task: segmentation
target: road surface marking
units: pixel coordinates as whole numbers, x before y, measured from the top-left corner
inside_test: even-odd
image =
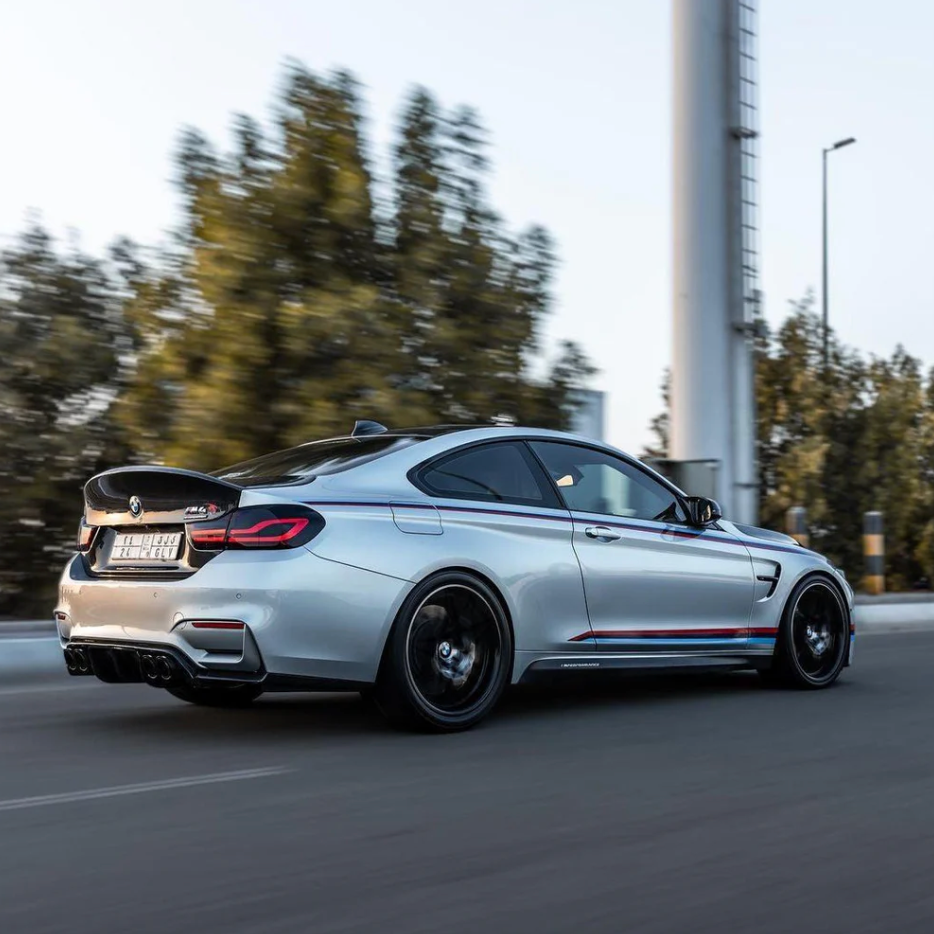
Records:
[[[6,687],[0,688],[0,696],[7,696],[46,693],[52,693],[90,688],[101,688],[107,685],[94,679],[88,679],[87,683],[73,679],[74,683],[39,685],[31,685],[16,687]]]
[[[281,766],[227,772],[132,784],[14,799],[0,800],[0,811],[9,811],[53,805],[73,803],[99,799],[204,785],[262,778],[283,774],[292,770]]]

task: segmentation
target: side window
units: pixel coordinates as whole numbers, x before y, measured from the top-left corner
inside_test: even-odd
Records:
[[[469,448],[431,464],[419,472],[418,479],[427,492],[439,496],[494,502],[515,502],[523,504],[561,508],[538,465],[521,443],[500,442]]]
[[[669,489],[636,467],[612,455],[590,448],[556,442],[532,441],[530,445],[548,470],[568,508],[574,510],[650,520],[685,521],[684,513],[676,498]]]

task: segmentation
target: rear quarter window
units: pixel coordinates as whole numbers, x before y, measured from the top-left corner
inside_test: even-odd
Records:
[[[553,508],[561,506],[548,481],[524,444],[520,442],[499,442],[472,447],[446,456],[423,467],[416,474],[417,485],[430,494],[436,496],[490,502],[516,503]]]

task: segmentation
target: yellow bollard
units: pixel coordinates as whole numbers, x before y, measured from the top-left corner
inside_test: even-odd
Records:
[[[885,564],[884,549],[883,514],[878,511],[871,511],[864,514],[864,533],[863,537],[864,545],[865,567],[864,589],[870,594],[882,594],[885,590],[885,582],[884,569]]]

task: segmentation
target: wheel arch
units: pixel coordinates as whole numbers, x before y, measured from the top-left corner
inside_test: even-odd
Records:
[[[376,680],[378,681],[383,673],[393,634],[398,624],[409,598],[414,590],[434,578],[449,573],[460,573],[476,578],[491,590],[499,602],[505,617],[512,643],[511,656],[509,663],[509,678],[511,682],[515,661],[515,631],[512,612],[504,590],[488,575],[474,567],[456,564],[433,569],[415,581],[400,604],[384,639],[377,671]]]
[[[850,624],[852,615],[849,605],[848,597],[838,579],[829,571],[819,568],[807,568],[790,585],[786,599],[782,607],[780,620],[783,620],[789,601],[794,593],[801,584],[815,578],[819,578],[830,584],[832,588],[840,597],[848,623]]]
[[[829,585],[839,598],[844,614],[847,633],[852,633],[852,614],[847,595],[837,579],[832,573],[821,568],[809,568],[800,574],[790,586],[779,616],[779,626],[774,648],[770,657],[773,661],[777,657],[781,641],[785,636],[786,615],[792,598],[803,584],[818,579]],[[848,667],[850,663],[850,654],[847,650],[844,667]]]

